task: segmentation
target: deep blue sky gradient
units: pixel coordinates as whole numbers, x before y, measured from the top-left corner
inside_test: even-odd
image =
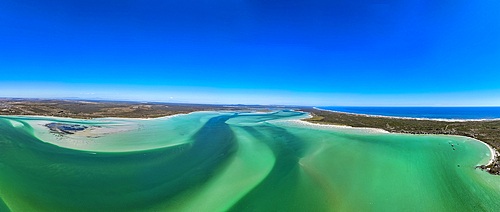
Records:
[[[471,1],[450,0],[430,1],[367,1],[363,0],[335,1],[189,1],[39,1],[8,0],[0,2],[0,96],[56,98],[72,97],[126,100],[219,103],[325,105],[500,105],[500,2],[491,0]]]

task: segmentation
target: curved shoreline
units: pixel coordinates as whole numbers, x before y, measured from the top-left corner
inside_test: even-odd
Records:
[[[377,115],[363,114],[346,112],[330,110],[323,109],[315,107],[313,107],[314,109],[323,111],[341,113],[343,114],[354,115],[369,117],[387,118],[400,119],[422,120],[435,121],[453,122],[457,122],[482,121],[499,121],[500,119],[500,118],[488,119],[447,119],[443,118],[443,119],[429,118],[425,118],[405,117],[391,116]]]
[[[474,138],[469,138],[472,139],[478,141],[482,143],[488,147],[490,151],[491,157],[489,161],[485,166],[489,166],[489,165],[493,164],[500,155],[500,153],[495,149],[491,146],[485,142]],[[459,135],[454,135],[457,136]],[[466,136],[461,136],[464,137]],[[466,137],[468,138],[470,137]]]
[[[390,132],[386,130],[378,128],[360,127],[354,127],[346,125],[334,125],[314,123],[308,121],[302,120],[306,118],[301,119],[287,120],[290,121],[295,121],[302,125],[307,125],[321,127],[337,128],[342,129],[340,128],[349,129],[353,129],[370,130],[367,132],[373,132],[386,133],[397,134],[412,135],[414,134],[406,133],[396,133]],[[429,135],[433,135],[452,136],[463,137],[468,139],[472,139],[481,143],[482,143],[489,149],[490,153],[490,159],[486,165],[484,166],[488,166],[492,164],[496,161],[497,157],[500,157],[500,153],[490,145],[485,142],[478,139],[465,136],[457,135],[435,134],[426,134]],[[347,113],[341,112],[337,113],[341,113],[355,115],[364,115],[364,114]],[[315,108],[315,109],[330,112],[336,112],[338,111],[336,111],[324,110]],[[393,118],[395,117],[373,116],[375,117]],[[403,117],[403,119],[416,119],[414,118],[407,118]],[[312,118],[311,117],[310,113],[308,118]],[[371,116],[373,115],[365,115],[367,116]]]

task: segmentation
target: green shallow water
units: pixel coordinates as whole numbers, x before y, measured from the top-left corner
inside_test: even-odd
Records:
[[[484,144],[465,137],[389,134],[371,130],[308,125],[294,120],[306,117],[304,113],[286,110],[272,113],[199,112],[186,115],[148,120],[122,119],[106,119],[84,120],[46,117],[26,117],[0,116],[0,211],[231,211],[497,211],[500,206],[500,178],[473,168],[477,165],[487,163],[491,154]],[[42,125],[53,122],[100,126],[98,134],[58,135]]]

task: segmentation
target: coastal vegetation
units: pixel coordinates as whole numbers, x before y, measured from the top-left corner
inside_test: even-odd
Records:
[[[500,148],[500,120],[449,121],[425,119],[401,118],[374,116],[346,113],[321,110],[310,107],[303,107],[299,111],[310,113],[313,117],[305,120],[312,123],[325,124],[346,125],[354,127],[366,127],[383,129],[391,133],[424,134],[455,135],[464,136],[480,140],[488,144],[498,151]],[[495,158],[494,162],[488,165],[484,165],[479,167],[487,171],[492,174],[500,175],[500,162],[499,158]]]
[[[120,101],[62,100],[40,99],[21,99],[5,98],[0,100],[0,115],[26,115],[49,116],[75,118],[87,119],[108,117],[131,118],[154,118],[178,114],[185,114],[197,111],[220,111],[237,110],[235,111],[247,110],[268,111],[269,106],[264,107],[256,105],[219,105],[197,104],[171,103],[140,102]]]

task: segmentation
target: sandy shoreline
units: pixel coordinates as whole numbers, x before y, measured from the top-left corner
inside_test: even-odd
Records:
[[[312,123],[301,119],[297,119],[295,120],[287,120],[289,121],[293,121],[299,124],[303,125],[307,125],[321,127],[325,127],[342,129],[359,129],[366,130],[379,133],[390,133],[392,132],[387,131],[383,129],[376,128],[356,127],[349,126],[345,125],[334,125],[324,124]],[[485,145],[490,151],[491,158],[486,166],[488,166],[495,162],[497,157],[500,157],[500,153],[495,149],[487,143],[477,139],[464,136],[456,135],[433,134],[432,134],[426,134],[429,135],[434,135],[455,136],[462,137],[475,140]],[[413,134],[401,133],[392,133],[393,134],[398,134],[411,135]],[[363,114],[346,113],[344,114],[365,115]],[[324,111],[333,112],[337,112],[337,111],[322,110]],[[394,117],[387,117],[381,116],[379,117],[390,118],[396,118]],[[403,119],[416,119],[414,118],[404,118],[403,116]],[[310,114],[308,118],[313,118]],[[366,115],[367,117],[372,116],[370,115]],[[338,113],[344,113],[343,111]],[[321,110],[323,109],[319,109],[317,110]]]
[[[435,121],[454,122],[459,122],[478,121],[496,121],[500,120],[500,118],[490,119],[440,119],[426,118],[422,118],[402,117],[390,116],[376,115],[362,114],[345,112],[329,110],[322,109],[315,107],[313,107],[314,109],[328,112],[332,112],[344,114],[361,116],[370,117],[386,118],[399,119],[421,120]]]
[[[480,140],[473,138],[469,138],[472,139],[478,141],[482,143],[488,147],[490,151],[491,157],[487,165],[486,163],[486,166],[488,166],[492,164],[496,161],[496,157],[497,159],[500,155],[500,153],[497,151],[492,147],[488,144]],[[461,136],[464,137],[466,136]],[[470,137],[466,137],[468,138]]]
[[[0,115],[1,118],[1,116],[8,117],[27,117],[44,118],[48,118],[46,117],[53,118],[71,119],[76,120],[84,120],[89,121],[87,120],[106,119],[116,119],[135,120],[153,120],[157,119],[170,118],[183,115],[187,115],[196,112],[204,112],[202,111],[194,111],[194,112],[183,114],[176,114],[165,116],[153,118],[135,118],[115,117],[103,117],[87,119],[78,118],[68,117],[51,116],[31,115]]]
[[[391,133],[387,131],[382,129],[377,128],[359,127],[355,127],[344,125],[323,124],[313,123],[307,121],[301,120],[304,119],[310,118],[313,116],[309,115],[309,117],[300,119],[284,120],[287,121],[296,123],[300,125],[304,125],[320,127],[327,128],[348,129],[361,129],[367,131],[375,132],[380,133]]]

